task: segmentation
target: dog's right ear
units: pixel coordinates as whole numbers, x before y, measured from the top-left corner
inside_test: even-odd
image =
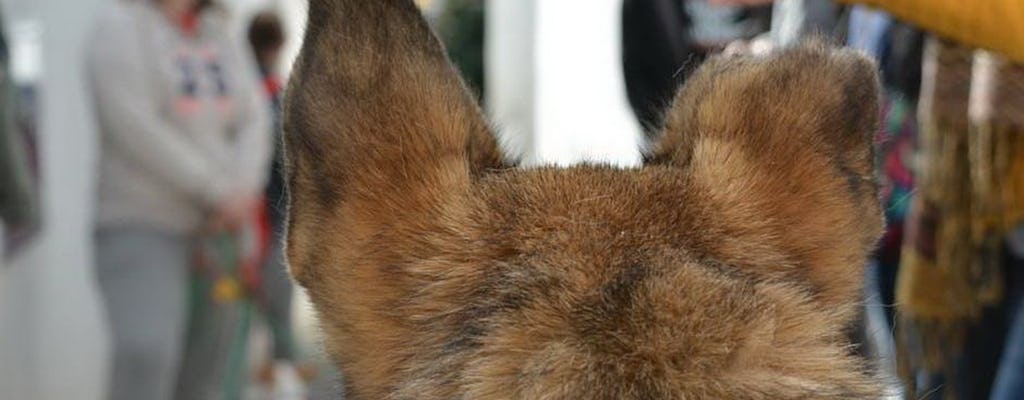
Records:
[[[491,170],[506,167],[495,139],[475,103],[412,0],[311,0],[305,41],[287,92],[284,123],[290,203],[289,255],[293,275],[303,284],[317,280],[311,270],[322,248],[316,244],[326,237],[342,237],[348,245],[374,235],[375,227],[389,227],[392,231],[412,233],[442,209],[450,197],[464,192],[474,179]]]
[[[650,158],[651,163],[681,168],[691,178],[696,190],[719,208],[715,217],[734,240],[719,245],[735,247],[721,254],[757,259],[759,252],[742,246],[765,243],[790,257],[777,263],[778,270],[807,279],[829,305],[851,304],[860,288],[862,264],[881,232],[882,220],[873,173],[873,135],[876,129],[879,109],[879,87],[875,63],[851,50],[832,49],[820,44],[808,44],[763,57],[713,57],[692,75],[668,112],[666,127]],[[730,260],[735,264],[745,264],[744,260]]]

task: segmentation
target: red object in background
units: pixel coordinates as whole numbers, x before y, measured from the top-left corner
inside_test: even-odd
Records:
[[[269,75],[265,77],[263,82],[266,93],[272,98],[276,97],[281,91],[283,87],[283,82],[278,76]]]
[[[180,28],[184,34],[191,37],[196,35],[198,31],[199,23],[199,15],[194,11],[189,11],[182,15],[178,22]]]
[[[258,295],[262,286],[262,267],[269,256],[271,233],[272,228],[266,205],[267,200],[264,196],[257,204],[251,212],[252,222],[249,226],[253,240],[253,246],[248,248],[241,260],[240,273],[242,281],[248,292]]]

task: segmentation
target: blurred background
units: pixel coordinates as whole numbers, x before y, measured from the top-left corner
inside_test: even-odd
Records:
[[[319,352],[315,318],[284,272],[280,242],[284,206],[278,143],[280,103],[304,30],[306,0],[0,0],[0,363],[0,399],[338,399],[343,382]],[[641,165],[644,149],[660,128],[662,111],[701,60],[720,52],[763,54],[810,38],[859,49],[877,61],[884,88],[882,123],[877,133],[877,165],[888,230],[865,274],[863,317],[849,332],[858,352],[889,376],[889,398],[938,399],[1024,399],[1024,228],[1024,2],[1017,0],[940,1],[903,0],[417,0],[453,60],[499,130],[504,147],[528,166],[596,161],[627,168]]]

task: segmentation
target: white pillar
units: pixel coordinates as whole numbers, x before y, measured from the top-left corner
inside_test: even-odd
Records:
[[[639,149],[640,128],[628,106],[621,64],[621,2],[616,0],[565,0],[540,2],[537,29],[537,134],[536,152],[540,162],[567,165],[584,161],[598,161],[620,166],[638,166],[641,159]]]
[[[488,3],[487,36],[488,99],[492,116],[504,131],[506,140],[523,151],[525,165],[553,164],[565,166],[585,161],[601,162],[624,167],[639,165],[641,158],[639,147],[641,130],[628,106],[621,64],[621,31],[620,0],[571,0],[549,1],[492,0]]]
[[[531,163],[536,159],[534,137],[536,132],[535,119],[535,30],[536,0],[488,0],[486,5],[485,38],[486,100],[489,114],[498,127],[502,141],[508,150],[515,155],[524,157],[524,162]]]

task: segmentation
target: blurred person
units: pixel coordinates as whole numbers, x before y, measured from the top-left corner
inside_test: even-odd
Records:
[[[255,66],[226,31],[226,17],[208,0],[139,0],[113,4],[98,20],[88,48],[87,68],[102,138],[99,171],[96,241],[97,278],[111,327],[113,354],[110,393],[112,399],[171,399],[178,390],[177,398],[195,398],[200,395],[182,394],[184,388],[207,394],[221,372],[216,365],[199,360],[185,368],[189,355],[184,350],[188,322],[189,282],[195,246],[205,232],[226,232],[238,229],[250,218],[265,182],[271,152],[265,98],[258,86]],[[219,294],[228,293],[234,286],[218,281]]]

